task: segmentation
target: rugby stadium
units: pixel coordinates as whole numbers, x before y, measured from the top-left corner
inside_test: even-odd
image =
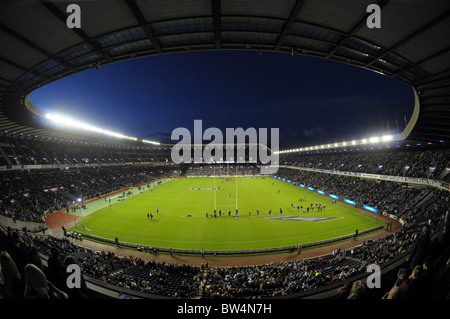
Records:
[[[446,1],[361,0],[329,1],[297,0],[275,1],[197,0],[183,1],[161,0],[15,0],[0,3],[0,201],[1,299],[57,299],[114,300],[118,299],[211,301],[216,300],[263,300],[266,305],[276,300],[395,299],[448,299],[450,295],[449,247],[450,135],[450,3]],[[294,59],[313,58],[370,71],[408,86],[414,99],[410,117],[401,131],[340,141],[329,135],[324,143],[298,141],[298,146],[284,147],[282,136],[279,143],[248,140],[209,143],[168,143],[95,127],[77,119],[51,114],[31,102],[30,95],[42,88],[90,69],[100,69],[115,63],[164,55],[217,51],[239,51],[283,54]],[[185,305],[178,313],[193,311]],[[257,311],[248,305],[247,313]]]

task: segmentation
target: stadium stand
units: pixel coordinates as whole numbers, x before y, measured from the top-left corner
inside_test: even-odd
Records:
[[[404,143],[398,147],[392,146],[396,150],[390,150],[383,146],[383,150],[367,150],[353,148],[349,148],[335,152],[320,152],[283,154],[282,158],[279,162],[285,165],[321,169],[369,173],[385,175],[424,178],[443,181],[448,181],[450,177],[448,174],[450,166],[449,161],[450,152],[447,148],[425,149],[417,147],[411,147]]]
[[[128,257],[124,258],[117,257],[112,252],[94,251],[74,244],[65,238],[58,238],[51,236],[30,235],[25,232],[9,229],[6,234],[2,232],[2,251],[10,252],[17,264],[17,269],[23,269],[28,263],[35,263],[41,266],[48,280],[64,292],[65,285],[55,285],[59,280],[55,266],[44,268],[42,264],[49,263],[53,250],[58,250],[56,255],[61,262],[71,255],[83,270],[83,276],[91,277],[108,284],[128,290],[133,290],[154,295],[163,295],[175,298],[189,298],[198,297],[207,299],[222,298],[263,298],[281,296],[299,297],[311,291],[337,284],[343,288],[348,280],[366,271],[366,265],[373,263],[383,265],[406,256],[414,256],[414,251],[419,242],[418,237],[426,236],[430,243],[426,251],[421,253],[416,263],[412,263],[412,257],[406,265],[409,274],[418,265],[427,264],[429,268],[433,263],[442,262],[442,248],[448,248],[448,234],[442,235],[443,224],[448,227],[448,215],[440,211],[446,206],[438,203],[436,212],[423,231],[423,224],[413,215],[406,217],[407,222],[401,230],[381,239],[368,242],[360,246],[345,250],[338,249],[329,255],[309,259],[263,265],[232,267],[218,267],[178,265],[155,262],[146,262],[139,258]],[[414,298],[433,296],[430,292],[432,282],[438,284],[442,269],[428,269],[434,272],[426,275],[427,281],[420,284],[427,288],[415,292]],[[37,262],[31,258],[33,249],[38,250],[42,256],[42,262]],[[6,285],[2,289],[12,295]],[[407,296],[398,295],[397,298],[412,298]],[[66,288],[66,294],[72,292]]]
[[[448,35],[449,5],[447,1],[381,1],[377,2],[383,10],[383,29],[372,30],[366,27],[367,7],[373,1],[240,1],[193,1],[181,7],[177,1],[158,1],[110,0],[106,11],[102,5],[88,5],[89,14],[82,18],[90,28],[71,30],[66,25],[66,7],[62,1],[27,1],[33,5],[28,8],[18,1],[3,1],[1,5],[0,102],[0,196],[0,216],[14,222],[0,226],[1,274],[0,295],[3,299],[25,298],[116,298],[123,292],[137,298],[204,298],[314,298],[449,298],[450,262],[448,205],[449,147],[445,145],[449,127],[448,102],[450,84]],[[377,72],[411,85],[415,98],[415,113],[405,131],[405,144],[388,148],[360,150],[340,147],[328,152],[290,153],[279,158],[282,165],[305,169],[322,169],[398,177],[421,178],[439,183],[440,187],[372,180],[334,174],[283,168],[276,174],[374,206],[395,216],[403,222],[401,229],[383,238],[318,258],[264,265],[232,267],[186,266],[148,262],[135,258],[119,258],[112,253],[87,249],[79,241],[14,227],[19,222],[43,224],[47,213],[66,207],[68,198],[93,198],[129,185],[149,181],[152,167],[158,167],[161,176],[172,176],[176,170],[169,162],[169,148],[115,142],[80,132],[73,133],[46,127],[39,119],[42,113],[29,103],[28,96],[34,90],[68,75],[124,60],[160,54],[220,49],[268,51],[296,56],[305,55],[349,64]],[[73,257],[82,268],[87,288],[74,293],[57,286],[58,278],[53,258],[58,258],[61,268]],[[364,291],[360,288],[367,276],[363,267],[369,262],[379,263],[384,273],[383,291],[375,289]],[[47,285],[51,289],[40,294],[31,294]],[[190,174],[202,174],[196,166]],[[183,176],[190,173],[181,168]]]
[[[448,223],[448,192],[437,188],[412,186],[408,184],[307,171],[283,167],[277,172],[278,176],[345,197],[394,215],[405,223],[400,230],[386,237],[367,242],[360,246],[343,250],[338,249],[331,254],[316,258],[264,265],[227,267],[191,266],[148,261],[130,256],[126,258],[116,256],[111,252],[91,250],[64,237],[29,233],[20,229],[2,228],[2,252],[9,254],[24,278],[26,264],[35,263],[41,269],[52,284],[59,298],[73,292],[66,289],[49,263],[55,257],[62,266],[67,257],[73,258],[82,269],[86,280],[94,280],[113,288],[144,294],[144,297],[165,296],[171,298],[202,298],[206,299],[225,298],[299,298],[338,286],[340,298],[350,293],[350,283],[357,281],[370,263],[388,265],[398,259],[409,273],[415,268],[410,266],[408,256],[412,256],[422,237],[426,235],[430,243],[425,255],[421,257],[422,263],[426,256],[428,265],[441,263],[441,269],[425,276],[432,282],[440,282],[435,278],[446,275],[444,259],[448,241],[447,227]],[[167,164],[153,165],[106,164],[83,167],[9,170],[2,172],[2,214],[23,221],[38,221],[44,223],[46,213],[66,207],[68,191],[73,197],[97,198],[104,194],[166,176],[212,175],[216,168],[212,165],[194,165],[182,171],[180,167]],[[332,158],[333,162],[345,161],[347,167],[358,167],[362,172],[371,165],[359,165],[373,162],[373,153],[360,153],[340,155],[314,155],[298,156],[297,163],[305,164],[327,162]],[[17,296],[18,291],[12,291],[5,271],[2,288],[4,298]],[[257,166],[246,164],[239,166],[239,174],[253,174],[257,172]],[[433,157],[445,159],[446,151],[429,150]],[[409,298],[404,287],[403,295],[396,292],[395,298]],[[89,293],[77,294],[75,298],[87,298]],[[413,290],[417,293],[428,294],[429,290]],[[102,153],[92,153],[94,157],[102,158]],[[62,150],[52,147],[56,154]],[[57,187],[57,191],[43,191]],[[413,160],[420,154],[412,153]],[[388,157],[388,151],[379,156]],[[445,296],[446,290],[438,292]]]

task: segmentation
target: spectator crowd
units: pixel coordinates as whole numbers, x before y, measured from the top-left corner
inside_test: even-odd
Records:
[[[448,226],[448,192],[426,187],[413,187],[400,183],[280,168],[277,176],[363,204],[394,215],[405,222],[401,229],[377,240],[369,240],[360,246],[344,250],[338,249],[327,255],[316,258],[295,260],[261,265],[221,267],[182,265],[144,260],[138,256],[119,257],[110,252],[89,250],[67,239],[44,235],[31,234],[27,231],[0,227],[0,235],[2,294],[5,298],[22,299],[51,298],[64,299],[85,299],[91,297],[84,280],[80,288],[74,290],[67,287],[67,265],[78,264],[84,275],[121,288],[157,295],[164,295],[177,298],[260,298],[306,292],[332,284],[342,282],[341,292],[345,298],[362,298],[364,287],[359,280],[351,286],[345,283],[351,278],[366,271],[368,264],[382,264],[408,254],[408,264],[390,289],[382,298],[409,298],[420,297],[427,292],[435,275],[432,265],[449,245]],[[9,170],[0,172],[0,214],[19,220],[43,222],[48,212],[69,207],[72,198],[92,199],[122,189],[167,177],[208,175],[229,172],[229,166],[211,165],[194,165],[182,171],[181,166],[167,163],[155,165],[124,165],[112,163],[83,167]],[[323,154],[283,154],[280,159],[281,165],[417,177],[446,180],[449,150],[407,151],[400,150],[395,152],[343,152]],[[32,152],[30,142],[13,142],[22,145],[23,158],[42,151],[41,156],[47,156],[52,150],[51,144],[43,144]],[[256,165],[238,165],[233,169],[240,175],[257,175],[260,171]],[[80,145],[75,151],[85,151],[90,147],[89,158],[97,158],[98,147]],[[132,154],[126,160],[136,155],[137,150],[121,149],[116,153],[107,155]],[[49,158],[68,158],[63,148]]]
[[[328,152],[286,153],[280,154],[280,165],[295,166],[299,167],[321,169],[338,171],[361,172],[374,174],[409,177],[422,178],[443,181],[450,181],[450,149],[410,149],[394,147],[382,150],[376,149],[356,150],[356,148]]]
[[[47,214],[57,210],[66,209],[80,198],[84,201],[102,196],[115,191],[142,184],[148,183],[154,180],[169,177],[175,177],[179,175],[179,169],[170,165],[153,166],[145,165],[99,165],[90,167],[78,167],[67,169],[42,169],[16,170],[0,172],[0,214],[17,220],[39,222],[44,222]]]
[[[261,298],[306,292],[332,284],[342,282],[341,290],[343,298],[362,298],[361,291],[355,292],[355,287],[350,287],[347,280],[366,271],[368,265],[373,264],[382,265],[398,257],[409,256],[404,271],[383,298],[424,298],[431,288],[435,274],[432,265],[448,247],[450,240],[447,230],[449,226],[448,207],[444,199],[440,198],[428,207],[423,207],[405,216],[405,223],[401,229],[377,240],[369,240],[361,245],[344,250],[338,249],[325,256],[259,265],[247,266],[210,267],[207,262],[199,266],[152,261],[146,261],[141,257],[120,257],[111,252],[96,251],[80,246],[64,237],[60,238],[47,235],[28,234],[27,230],[1,229],[0,235],[2,294],[7,298],[86,299],[91,297],[83,277],[87,276],[118,287],[155,295],[162,295],[178,298],[201,298],[206,299],[241,298]],[[76,264],[82,269],[83,279],[81,287],[74,290],[67,287],[67,265]],[[419,217],[429,211],[430,219],[424,223]]]

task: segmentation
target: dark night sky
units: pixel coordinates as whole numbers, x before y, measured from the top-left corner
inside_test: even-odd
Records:
[[[193,132],[193,119],[203,119],[203,130],[209,127],[217,127],[225,132],[225,128],[280,128],[280,149],[308,146],[362,138],[396,132],[397,122],[400,132],[405,126],[404,117],[410,119],[414,102],[412,90],[408,85],[380,74],[340,63],[316,58],[277,53],[249,51],[210,51],[170,54],[125,61],[82,72],[57,81],[37,90],[30,95],[31,102],[44,111],[66,115],[102,128],[120,132],[126,135],[169,143],[179,142],[170,140],[170,134],[176,127],[185,127]]]

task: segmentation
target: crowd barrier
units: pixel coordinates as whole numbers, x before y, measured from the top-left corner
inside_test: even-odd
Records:
[[[78,237],[80,236],[90,240],[92,240],[111,245],[117,245],[121,247],[151,252],[155,252],[170,253],[186,255],[200,255],[202,250],[196,249],[175,249],[160,247],[147,246],[140,244],[136,244],[113,240],[77,231],[74,231],[67,234],[70,236]],[[257,254],[275,253],[289,251],[294,251],[298,249],[298,245],[288,245],[290,246],[244,250],[204,250],[204,255],[234,255]],[[350,239],[355,237],[355,233],[320,241],[301,244],[302,249],[331,244],[332,243]],[[359,231],[358,236],[362,235],[382,229],[382,225],[365,230]]]

